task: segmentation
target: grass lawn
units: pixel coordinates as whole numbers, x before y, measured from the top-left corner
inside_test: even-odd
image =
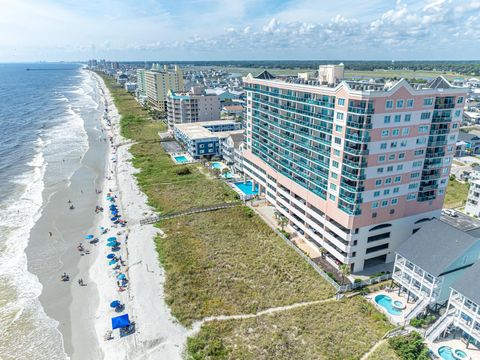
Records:
[[[401,359],[390,346],[387,340],[386,342],[382,343],[374,352],[370,354],[367,360],[401,360]]]
[[[177,319],[188,326],[192,321],[208,316],[253,313],[266,308],[287,305],[299,302],[325,299],[334,295],[334,289],[322,278],[282,240],[249,208],[242,206],[215,212],[204,213],[162,221],[160,225],[167,237],[157,239],[157,248],[167,273],[167,280],[165,285],[166,299]]]
[[[206,323],[195,337],[187,339],[187,359],[227,359],[258,360],[264,359],[287,360],[333,360],[360,359],[391,327],[383,315],[374,310],[373,306],[360,297],[354,298],[303,307],[249,319],[240,320],[218,321]]]
[[[469,183],[462,183],[455,180],[450,180],[447,187],[444,205],[445,208],[458,208],[464,206],[466,202],[468,194],[469,187]]]

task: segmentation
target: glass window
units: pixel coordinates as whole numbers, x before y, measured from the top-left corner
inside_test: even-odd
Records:
[[[344,118],[344,114],[340,112],[338,112],[336,118],[339,120],[343,120]]]
[[[418,131],[420,133],[424,133],[428,132],[428,126],[424,125],[425,126],[419,126]]]
[[[374,209],[378,208],[379,204],[378,202],[373,202],[372,205],[372,209]]]
[[[386,109],[392,109],[393,107],[393,100],[387,100],[386,103]]]
[[[384,171],[383,167],[379,167],[378,169],[377,167],[377,173],[383,173],[383,169]]]
[[[335,137],[335,144],[337,144],[341,145],[342,140],[340,139],[342,138]]]
[[[329,197],[331,201],[335,201],[335,196],[333,194],[329,194]]]
[[[408,99],[407,102],[407,108],[413,108],[414,104],[414,100],[412,99]]]
[[[387,143],[381,143],[380,145],[380,149],[386,149],[387,147]]]
[[[334,172],[331,172],[331,177],[334,179],[338,179],[338,174]]]
[[[461,113],[461,110],[460,109],[455,111],[455,115],[456,117],[460,117]]]
[[[390,189],[385,189],[383,192],[384,195],[389,195],[390,191]]]
[[[426,143],[427,140],[426,137],[418,137],[416,143],[418,144],[422,144]]]
[[[405,158],[405,153],[399,153],[398,155],[398,159],[400,159],[400,160]]]
[[[342,126],[337,124],[335,127],[335,129],[337,132],[341,132],[343,131],[343,127]]]
[[[414,152],[414,156],[419,156],[424,154],[424,150],[422,149],[420,150],[415,150]]]
[[[404,107],[404,100],[397,100],[396,103],[396,108],[400,109]]]
[[[393,137],[394,136],[398,136],[399,134],[399,129],[393,129],[392,132]]]
[[[332,183],[330,185],[330,189],[333,190],[337,190],[337,185]]]
[[[388,206],[388,200],[383,200],[382,203],[382,205],[380,206],[384,207]]]
[[[401,176],[396,176],[394,180],[395,183],[399,183],[401,180]]]
[[[400,123],[401,121],[401,115],[395,115],[394,122],[396,123]]]
[[[387,168],[387,172],[389,172],[393,171],[393,166],[388,166]]]
[[[433,100],[435,99],[431,98],[424,98],[424,101],[423,102],[424,106],[428,106],[433,105]]]
[[[336,156],[340,156],[340,150],[336,149],[334,149],[334,155]]]
[[[381,179],[377,179],[375,183],[376,186],[381,186],[382,182],[382,180]]]
[[[423,120],[430,119],[431,113],[429,112],[422,112],[421,115],[421,119]]]
[[[399,187],[395,187],[393,190],[393,193],[398,193],[400,188]]]
[[[338,105],[343,106],[345,105],[345,99],[343,98],[338,98]]]
[[[382,130],[382,132],[381,136],[384,137],[388,137],[389,133],[389,130]]]
[[[379,155],[378,160],[380,162],[384,162],[386,158],[385,155]]]
[[[339,165],[338,161],[333,160],[332,162],[332,166],[336,168],[340,167],[339,166]]]
[[[410,179],[418,178],[420,175],[421,174],[417,172],[415,173],[411,173],[410,177],[412,178]]]
[[[418,187],[418,183],[410,183],[408,187],[410,189],[414,189]]]
[[[462,104],[464,99],[461,95],[460,97],[457,98],[457,104]]]
[[[409,135],[410,129],[411,128],[403,128],[402,131],[402,135],[404,136]]]
[[[387,184],[391,184],[392,180],[391,178],[386,178],[385,181],[386,186]]]
[[[384,117],[384,123],[390,123],[391,119],[391,116],[388,115]]]
[[[416,194],[408,194],[407,197],[407,201],[415,200],[416,198]]]
[[[376,197],[380,196],[380,191],[375,191],[374,193],[374,197]]]
[[[392,148],[396,148],[398,143],[396,142],[398,141],[394,141],[390,143],[390,147]]]
[[[403,164],[399,164],[398,166],[397,164],[397,171],[399,171],[403,170]]]
[[[393,153],[394,154],[390,154],[389,157],[389,161],[395,160],[396,155]]]
[[[392,200],[391,198],[391,205],[396,205],[398,203],[398,199],[397,198],[393,198]]]

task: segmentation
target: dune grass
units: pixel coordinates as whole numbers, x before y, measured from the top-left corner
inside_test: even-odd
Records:
[[[463,183],[459,182],[454,179],[450,179],[448,183],[444,204],[444,208],[458,208],[464,206],[468,197],[469,185],[468,183]]]
[[[387,341],[383,343],[371,353],[367,359],[368,360],[402,360],[390,346],[388,342]]]
[[[263,309],[307,301],[325,299],[334,295],[334,289],[322,278],[260,219],[251,209],[243,206],[217,211],[170,219],[161,223],[161,227],[168,236],[157,239],[157,247],[162,262],[168,275],[165,287],[167,301],[176,317],[184,324],[189,325],[192,321],[214,315],[229,315],[247,313],[255,313]]]
[[[215,321],[205,324],[196,336],[188,339],[187,344],[187,359],[191,360],[208,359],[225,359],[260,360],[264,359],[287,360],[313,359],[318,360],[333,360],[360,359],[391,327],[384,316],[376,312],[370,304],[360,297],[318,304],[243,320]]]

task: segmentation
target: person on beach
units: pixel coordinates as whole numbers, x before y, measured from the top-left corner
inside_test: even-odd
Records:
[[[52,237],[52,233],[53,232],[49,231],[49,237]]]

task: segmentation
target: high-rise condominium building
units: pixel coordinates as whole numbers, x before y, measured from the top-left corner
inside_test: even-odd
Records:
[[[277,79],[267,71],[256,77],[248,75],[244,80],[247,93],[244,171],[265,196],[311,246],[325,248],[327,260],[334,265],[348,264],[354,272],[386,262],[393,262],[396,248],[421,226],[422,222],[440,215],[466,94],[465,89],[452,86],[442,76],[427,84],[411,85],[405,80],[383,84],[338,81],[334,84],[322,85],[323,81],[285,80]]]
[[[164,111],[166,110],[165,104],[168,91],[171,89],[175,91],[181,91],[184,89],[183,72],[176,64],[173,71],[169,70],[165,65],[163,71],[153,70],[145,71],[145,80],[146,94],[148,102],[155,110]]]
[[[172,90],[169,91],[167,97],[167,105],[168,125],[171,130],[175,124],[184,123],[190,123],[194,122],[219,120],[221,107],[219,97],[213,94],[207,95],[202,87],[193,87],[187,92],[176,92]]]
[[[145,72],[148,70],[142,69],[138,69],[136,70],[137,84],[137,97],[145,97],[146,95],[146,91]]]

